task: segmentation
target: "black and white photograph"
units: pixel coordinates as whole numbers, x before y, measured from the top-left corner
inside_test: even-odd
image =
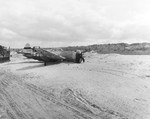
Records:
[[[150,119],[150,0],[0,0],[0,119]]]

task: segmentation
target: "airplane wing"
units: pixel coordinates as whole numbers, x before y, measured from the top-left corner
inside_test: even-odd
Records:
[[[35,48],[36,52],[42,56],[39,57],[43,59],[43,61],[59,60],[63,60],[66,58],[64,57],[63,57],[54,53],[50,52],[40,48]]]

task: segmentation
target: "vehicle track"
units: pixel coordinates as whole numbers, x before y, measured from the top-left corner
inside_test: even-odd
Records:
[[[8,77],[13,77],[11,78],[7,78],[0,80],[0,87],[1,85],[0,91],[3,96],[13,111],[13,114],[16,115],[14,119],[30,119],[31,117],[30,115],[23,111],[11,96],[7,90],[6,90],[8,86],[11,86],[15,84],[17,87],[17,85],[21,87],[23,88],[21,89],[25,89],[29,90],[29,93],[33,93],[43,98],[49,102],[49,101],[58,106],[61,107],[65,108],[67,110],[72,112],[75,116],[73,117],[77,117],[81,119],[105,119],[109,115],[115,117],[117,118],[115,119],[127,119],[127,118],[118,112],[116,112],[112,110],[102,108],[92,103],[83,97],[82,94],[78,94],[71,89],[66,89],[62,91],[63,93],[62,98],[60,99],[57,98],[54,94],[43,89],[33,84],[27,82],[20,78],[15,76],[10,74],[7,74]],[[25,78],[24,76],[23,78]]]
[[[25,87],[31,91],[35,93],[36,93],[36,94],[41,96],[49,101],[50,101],[56,104],[57,105],[64,107],[68,110],[69,109],[70,110],[79,116],[85,119],[92,119],[91,115],[90,115],[86,113],[86,114],[74,108],[69,105],[65,104],[57,99],[56,98],[53,94],[49,93],[46,91],[32,84],[26,83],[24,83]]]
[[[112,118],[112,116],[116,118],[114,119],[127,119],[127,117],[126,117],[120,113],[116,111],[110,110],[104,107],[101,107],[91,102],[87,99],[80,93],[76,91],[71,90],[71,89],[68,88],[64,90],[63,95],[63,100],[70,105],[71,105],[77,108],[82,110],[83,111],[87,112],[91,114],[98,115],[96,116],[103,118],[101,119],[111,116]]]
[[[133,76],[144,79],[145,78],[139,75],[127,72],[116,70],[108,68],[104,68],[101,70],[110,71],[121,73]]]
[[[44,97],[49,100],[58,105],[65,107],[70,110],[71,110],[77,114],[77,115],[82,117],[86,119],[90,119],[94,116],[96,118],[103,118],[101,114],[101,113],[105,113],[106,115],[110,114],[112,117],[112,115],[121,119],[126,119],[128,118],[118,112],[112,111],[114,110],[105,109],[98,106],[92,103],[86,99],[80,94],[76,94],[73,90],[69,89],[68,88],[63,90],[62,92],[66,91],[65,92],[65,94],[64,92],[63,98],[62,98],[65,103],[64,103],[60,100],[56,99],[56,98],[53,94],[48,92],[45,90],[41,89],[41,88],[29,83],[25,82],[25,86],[30,90],[43,97]],[[94,109],[98,110],[99,112],[99,114],[94,113]],[[88,114],[89,116],[89,117],[87,116]]]
[[[79,70],[88,71],[101,72],[107,74],[113,75],[126,78],[130,78],[126,76],[123,75],[127,75],[134,76],[131,78],[135,77],[142,78],[140,79],[144,79],[146,78],[139,75],[134,74],[122,71],[110,69],[108,68],[94,69],[90,69],[79,67],[73,67],[72,70]],[[120,73],[118,74],[115,73]],[[69,70],[70,70],[70,69],[69,68]]]
[[[119,119],[126,119],[128,118],[124,116],[118,112],[116,112],[112,110],[104,109],[104,110],[98,106],[94,104],[90,103],[91,102],[87,100],[81,96],[74,95],[74,93],[71,89],[67,89],[67,94],[65,94],[66,95],[62,97],[64,98],[62,98],[64,102],[63,102],[60,100],[56,99],[56,98],[53,94],[49,93],[46,91],[42,89],[41,88],[34,85],[33,84],[25,83],[25,86],[30,90],[38,95],[39,95],[56,104],[60,106],[66,107],[65,108],[70,110],[80,117],[84,118],[85,119],[93,119],[91,118],[96,119],[94,118],[99,119],[99,118],[101,119],[105,118],[106,115],[109,115],[114,116]],[[99,111],[99,114],[95,114],[92,109],[95,109]],[[100,114],[102,113],[105,113],[105,116],[103,117],[104,114]],[[69,92],[70,94],[69,96],[68,94]]]
[[[14,79],[10,80],[12,79],[7,80],[9,79],[4,80],[4,79],[0,81],[0,92],[3,96],[15,114],[20,119],[30,119],[30,117],[25,113],[27,112],[23,112],[21,108],[19,106],[13,99],[5,89],[5,87],[6,89],[8,85],[9,86],[12,81],[13,80],[15,81],[20,85],[31,91],[30,94],[31,92],[36,94],[49,101],[50,101],[55,104],[59,106],[64,107],[68,110],[70,110],[74,113],[76,114],[74,115],[78,115],[78,117],[85,119],[94,119],[89,115],[84,113],[66,104],[65,104],[57,99],[56,98],[53,94],[49,93],[45,90],[41,89],[41,88],[36,86],[32,84],[30,84],[26,82],[24,82],[16,78]]]
[[[0,118],[4,119],[3,118],[5,117],[6,119],[10,118],[8,119],[17,119],[16,115],[15,114],[9,105],[6,101],[6,98],[5,100],[2,94],[1,93],[1,89],[0,91],[0,98],[1,96],[0,102],[0,106],[1,112],[0,110],[1,114],[0,112]]]
[[[26,113],[22,111],[22,110],[17,103],[18,102],[15,102],[11,96],[12,95],[8,95],[10,94],[5,90],[4,86],[3,88],[4,83],[1,83],[0,86],[0,92],[4,98],[6,103],[11,107],[11,111],[12,109],[15,114],[15,116],[16,114],[18,118],[25,119],[30,119]]]

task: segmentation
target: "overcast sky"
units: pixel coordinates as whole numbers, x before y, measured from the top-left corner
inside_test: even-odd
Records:
[[[140,42],[150,42],[150,0],[0,0],[0,44],[3,45],[13,47],[24,47],[25,43],[29,43],[33,46],[50,47],[55,47],[75,45],[87,45],[92,44],[125,42],[129,43]]]

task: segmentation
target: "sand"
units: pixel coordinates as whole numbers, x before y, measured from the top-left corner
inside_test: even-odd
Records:
[[[41,62],[35,60],[29,59],[17,54],[13,54],[10,62],[0,64],[0,119],[150,119],[150,56],[146,55],[129,55],[107,54],[99,54],[92,52],[88,52],[90,53],[85,53],[85,58],[86,62],[80,64],[64,62],[56,64],[49,63],[47,67]]]

